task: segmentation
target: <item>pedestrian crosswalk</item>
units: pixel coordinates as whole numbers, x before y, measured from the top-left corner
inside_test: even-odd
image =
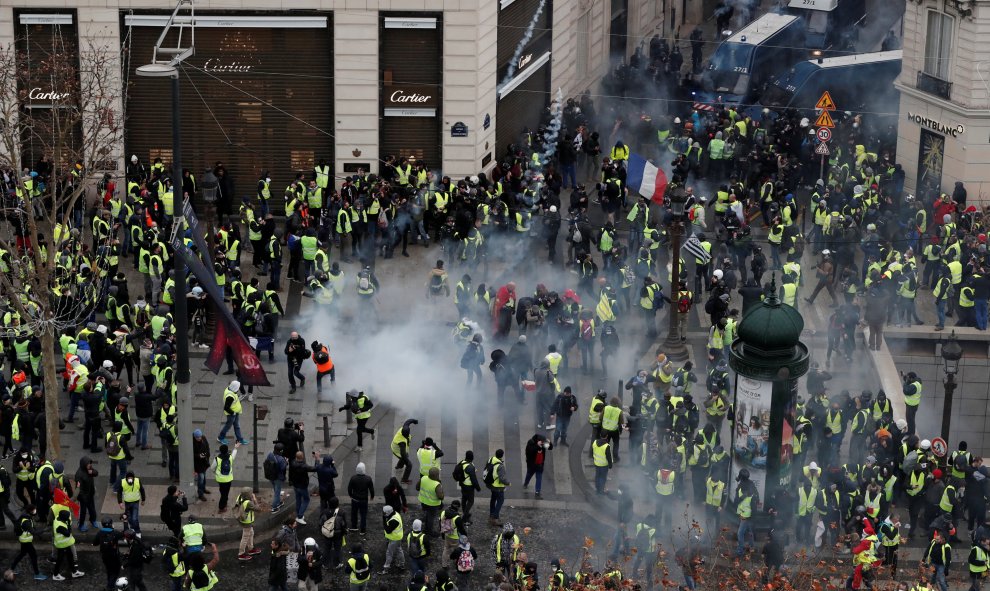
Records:
[[[415,500],[415,482],[419,467],[415,454],[425,437],[432,437],[444,453],[441,463],[441,481],[449,499],[459,498],[459,489],[452,477],[454,466],[463,459],[466,451],[473,450],[479,479],[487,461],[498,448],[505,451],[505,466],[510,484],[505,495],[509,499],[535,499],[533,481],[526,490],[522,487],[526,472],[525,451],[526,443],[535,433],[527,419],[535,413],[532,401],[520,406],[517,401],[508,401],[501,407],[483,402],[481,393],[472,391],[465,394],[463,398],[443,408],[423,408],[417,416],[407,416],[379,405],[369,425],[376,429],[375,440],[365,435],[362,451],[356,451],[355,423],[349,425],[347,438],[334,454],[342,474],[341,488],[346,489],[346,482],[354,472],[358,462],[363,462],[379,492],[392,477],[402,475],[394,469],[396,461],[389,448],[392,437],[407,419],[416,418],[420,423],[411,427],[411,456],[413,463],[413,484],[406,486],[406,493],[411,503]],[[568,458],[569,448],[559,447],[549,451],[543,475],[542,496],[548,500],[570,501],[575,493]],[[478,497],[487,497],[487,492],[483,490]],[[550,438],[553,432],[541,431]]]

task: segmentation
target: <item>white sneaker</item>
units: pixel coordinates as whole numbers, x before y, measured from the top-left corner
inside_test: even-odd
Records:
[[[52,576],[52,580],[55,581],[64,581],[65,579],[66,578],[62,575],[60,574],[56,574]]]
[[[296,519],[296,523],[299,525],[307,525],[306,521],[302,518],[301,517]]]
[[[71,574],[72,578],[80,578],[86,575],[85,574],[85,573],[77,570]]]

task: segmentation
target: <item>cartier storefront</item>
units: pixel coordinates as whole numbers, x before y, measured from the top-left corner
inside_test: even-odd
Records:
[[[309,173],[322,158],[331,163],[334,157],[333,36],[332,15],[311,12],[291,16],[253,12],[230,14],[206,14],[196,11],[195,55],[183,62],[180,78],[182,118],[183,164],[197,174],[221,161],[227,170],[238,197],[252,194],[262,171],[270,171],[272,191],[279,194],[297,172]],[[126,40],[126,151],[148,162],[159,156],[166,163],[171,162],[171,100],[167,83],[135,75],[135,69],[148,61],[167,17],[164,13],[122,15],[121,38]]]
[[[382,158],[392,155],[399,159],[403,157],[424,162],[430,169],[440,169],[442,164],[441,114],[442,98],[442,19],[440,14],[417,13],[409,14],[382,12],[380,18],[380,54],[381,87],[380,152]]]

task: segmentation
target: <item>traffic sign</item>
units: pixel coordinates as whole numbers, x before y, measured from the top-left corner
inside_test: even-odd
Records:
[[[815,149],[815,154],[818,155],[827,156],[831,153],[826,143],[820,143]]]
[[[933,452],[937,457],[942,458],[946,456],[948,452],[948,448],[947,444],[945,440],[939,437],[936,437],[931,440],[931,448]]]
[[[834,123],[831,117],[828,110],[823,110],[816,120],[814,124],[817,127],[834,128]]]
[[[826,90],[816,104],[815,108],[818,110],[836,110],[836,106],[829,92]]]
[[[825,127],[822,127],[817,130],[817,138],[822,142],[826,142],[830,141],[831,137],[831,132],[829,128]]]

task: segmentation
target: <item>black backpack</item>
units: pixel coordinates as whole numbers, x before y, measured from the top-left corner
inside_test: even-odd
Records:
[[[263,462],[263,470],[265,479],[271,481],[277,480],[280,475],[279,465],[274,455],[270,453]]]
[[[327,363],[329,360],[329,354],[325,351],[322,350],[316,353],[315,359],[316,363],[321,365]]]
[[[490,460],[486,465],[484,470],[483,479],[484,484],[490,488],[494,485],[496,467]]]
[[[453,479],[458,483],[463,483],[465,478],[464,465],[463,461],[455,465],[452,475]]]

